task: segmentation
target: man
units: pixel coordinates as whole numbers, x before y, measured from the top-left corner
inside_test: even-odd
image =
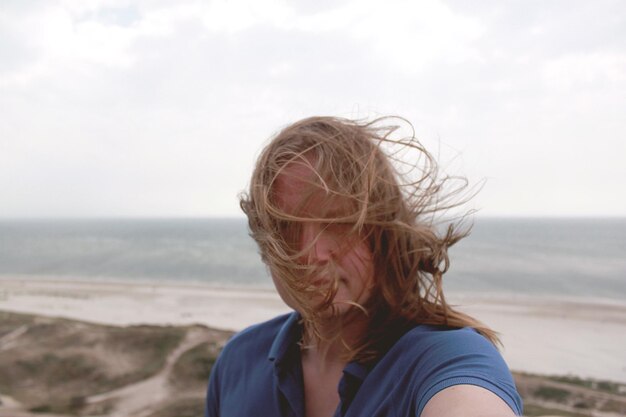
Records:
[[[385,119],[364,123],[329,117],[314,117],[288,126],[269,143],[258,159],[248,193],[240,203],[248,218],[250,230],[270,271],[279,294],[295,312],[243,330],[226,345],[212,371],[207,397],[206,416],[304,416],[308,417],[371,416],[512,416],[521,413],[521,402],[507,366],[495,348],[496,334],[474,319],[447,306],[442,291],[442,276],[448,266],[447,248],[465,235],[451,226],[441,237],[433,225],[433,215],[454,205],[449,194],[442,195],[445,180],[438,180],[435,161],[414,138],[392,141],[393,128],[379,126]],[[408,173],[400,156],[417,152],[417,159],[408,164],[416,170]]]

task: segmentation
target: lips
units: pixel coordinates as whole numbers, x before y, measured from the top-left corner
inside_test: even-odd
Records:
[[[316,279],[311,282],[311,285],[319,288],[320,287],[327,286],[329,281],[325,279]]]
[[[317,278],[319,279],[312,280],[311,283],[312,286],[320,288],[321,287],[326,287],[331,285],[332,281],[331,279],[321,278]],[[347,284],[347,280],[344,276],[339,276],[337,280],[339,285],[345,285]]]

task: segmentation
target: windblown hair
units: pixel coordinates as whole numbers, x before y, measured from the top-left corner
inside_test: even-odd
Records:
[[[363,122],[331,117],[312,117],[292,124],[278,133],[264,149],[259,157],[253,173],[248,194],[242,195],[240,204],[248,219],[251,235],[258,244],[263,261],[267,264],[275,280],[295,303],[313,337],[321,337],[315,330],[324,319],[322,313],[332,307],[338,284],[338,277],[322,295],[323,302],[315,304],[310,301],[321,289],[310,284],[310,277],[320,273],[321,266],[299,261],[308,248],[297,247],[299,227],[303,222],[319,222],[324,228],[341,226],[346,232],[345,241],[361,239],[366,241],[373,255],[374,271],[374,287],[363,305],[353,303],[352,314],[365,314],[367,318],[367,336],[359,342],[348,346],[349,360],[364,362],[374,359],[384,352],[397,336],[416,324],[424,324],[454,327],[472,327],[496,344],[498,340],[495,332],[471,317],[454,309],[447,304],[442,289],[442,278],[449,266],[448,248],[467,235],[469,229],[459,227],[459,222],[450,224],[439,234],[436,221],[440,214],[464,202],[468,183],[463,180],[450,190],[453,178],[439,176],[437,163],[412,134],[407,138],[396,139],[392,137],[400,126],[386,125],[392,118],[382,118],[369,122]],[[327,201],[341,202],[342,210],[289,213],[280,208],[275,191],[277,179],[286,173],[286,167],[293,164],[305,165],[314,173],[301,192],[305,200],[321,190]],[[404,119],[398,119],[412,128]]]

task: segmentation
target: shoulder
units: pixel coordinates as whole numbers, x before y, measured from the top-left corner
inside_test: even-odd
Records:
[[[410,362],[414,366],[425,368],[435,367],[440,362],[445,362],[449,365],[457,360],[465,364],[469,362],[483,361],[503,367],[508,374],[508,369],[496,347],[487,339],[471,328],[450,328],[442,326],[418,325],[407,332],[399,338],[386,355],[402,362]]]
[[[439,392],[447,388],[458,385],[472,385],[487,389],[501,398],[516,412],[521,413],[521,402],[511,374],[506,363],[497,349],[492,343],[473,329],[469,328],[453,329],[444,327],[420,325],[412,329],[400,338],[389,353],[415,370],[414,396],[418,410],[422,410],[426,403]]]
[[[440,326],[418,325],[402,335],[387,353],[397,359],[411,361],[430,363],[434,360],[447,360],[458,357],[477,356],[488,358],[492,358],[497,361],[503,360],[497,348],[488,340],[472,328],[463,328],[459,329]]]
[[[502,359],[496,347],[488,340],[472,328],[449,328],[441,326],[436,326],[420,325],[412,329],[404,335],[398,340],[397,347],[404,350],[409,350],[413,351],[421,356],[426,355],[430,360],[434,357],[445,357],[449,358],[452,355],[463,354],[461,355],[477,354],[495,357],[497,359]]]

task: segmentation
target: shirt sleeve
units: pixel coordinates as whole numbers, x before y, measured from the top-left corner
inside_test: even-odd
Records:
[[[427,402],[436,394],[446,388],[456,385],[475,385],[486,389],[499,396],[518,415],[522,415],[522,403],[511,374],[505,362],[493,344],[472,329],[462,329],[439,332],[421,360],[425,377],[424,382],[418,385],[415,393],[416,403],[416,417],[420,416]]]

